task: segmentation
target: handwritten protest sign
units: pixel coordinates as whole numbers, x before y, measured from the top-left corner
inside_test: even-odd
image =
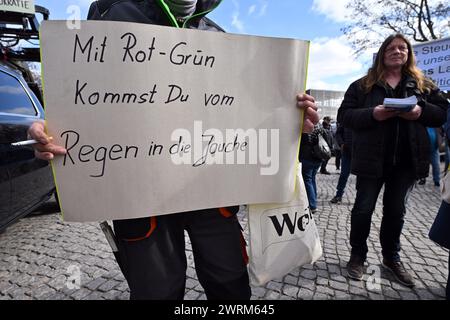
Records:
[[[33,14],[35,12],[34,1],[35,0],[0,0],[0,10],[7,11],[19,12],[24,13],[29,13]]]
[[[415,44],[413,47],[417,62],[417,66],[423,71],[425,75],[431,78],[441,90],[450,90],[450,38],[443,39],[422,43]]]
[[[300,129],[301,112],[296,106],[296,94],[304,90],[309,42],[304,41],[247,36],[119,22],[84,21],[79,30],[69,30],[63,21],[44,22],[41,31],[41,40],[47,127],[49,135],[54,137],[55,142],[68,148],[67,154],[52,161],[65,221],[92,221],[131,218],[250,203],[286,202],[293,196]]]

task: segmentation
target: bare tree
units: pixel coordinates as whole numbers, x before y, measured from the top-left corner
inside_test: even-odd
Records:
[[[359,56],[368,49],[378,47],[383,39],[388,35],[394,33],[402,33],[414,42],[424,42],[444,37],[450,35],[450,8],[448,0],[441,1],[439,0],[354,0],[348,2],[347,7],[351,14],[348,16],[351,20],[342,30],[351,43],[355,51],[355,55]]]

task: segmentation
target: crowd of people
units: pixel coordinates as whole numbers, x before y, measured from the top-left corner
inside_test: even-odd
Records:
[[[335,204],[341,203],[349,174],[354,173],[357,178],[356,186],[357,194],[351,214],[351,229],[350,234],[351,256],[347,265],[348,277],[357,280],[362,280],[368,250],[367,243],[376,202],[383,185],[383,213],[380,236],[384,266],[393,272],[399,282],[409,287],[414,287],[414,280],[400,260],[400,238],[405,218],[407,197],[415,182],[427,176],[432,152],[427,128],[439,128],[446,122],[448,102],[440,93],[439,89],[416,67],[414,55],[410,42],[403,35],[397,34],[387,38],[380,47],[373,65],[365,76],[351,84],[347,91],[337,116],[338,125],[334,138],[330,118],[324,118],[321,125],[314,98],[305,94],[297,95],[297,105],[305,114],[299,157],[311,212],[318,213],[316,175],[318,171],[328,175],[326,168],[332,151],[337,152],[339,160],[336,164],[341,170],[335,196],[330,201]],[[241,231],[236,215],[239,205],[231,207],[211,209],[146,218],[114,221],[114,230],[119,242],[119,253],[124,264],[124,274],[131,290],[131,299],[183,299],[186,277],[186,260],[184,242],[184,230],[188,231],[191,240],[197,273],[208,299],[250,299],[251,294]],[[163,7],[156,1],[114,1],[103,0],[92,3],[88,19],[136,22],[217,31],[221,29],[205,17],[220,1],[188,0],[166,0]],[[65,149],[54,144],[45,133],[43,122],[36,122],[30,127],[29,136],[39,142],[35,147],[36,157],[48,160],[66,153]],[[434,237],[441,245],[449,247],[449,225],[450,205],[443,203],[440,210],[440,219],[435,222]],[[383,105],[384,98],[404,98],[412,95],[418,97],[418,103],[408,112],[392,110]],[[328,150],[318,150],[317,146],[322,139],[328,144]],[[447,284],[447,298],[449,298],[449,284]],[[440,183],[435,175],[435,184]]]

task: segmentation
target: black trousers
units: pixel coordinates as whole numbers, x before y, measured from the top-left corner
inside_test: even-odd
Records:
[[[351,253],[365,259],[368,251],[367,241],[370,231],[372,216],[380,191],[384,184],[383,205],[383,213],[380,231],[380,240],[383,258],[393,261],[399,261],[400,257],[399,253],[401,248],[400,242],[400,238],[404,223],[404,219],[406,211],[406,203],[409,193],[414,185],[415,179],[411,170],[401,167],[397,167],[387,176],[383,178],[367,178],[358,176],[356,184],[357,193],[354,205],[351,214],[351,220],[350,243],[352,248]]]
[[[225,209],[210,209],[199,211],[166,215],[149,218],[114,221],[114,227],[119,243],[121,260],[123,264],[125,277],[129,285],[132,299],[182,300],[184,296],[187,264],[185,249],[185,229],[189,235],[198,279],[203,287],[208,300],[248,300],[251,296],[251,292],[246,265],[246,257],[245,244],[237,217]]]
[[[327,166],[327,165],[329,161],[329,159],[325,161],[324,159],[321,164],[320,171],[322,173],[328,171],[326,170]]]

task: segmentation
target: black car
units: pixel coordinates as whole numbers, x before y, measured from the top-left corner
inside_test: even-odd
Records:
[[[48,162],[35,158],[32,146],[23,146],[15,147],[10,144],[20,141],[27,140],[27,130],[33,122],[44,119],[44,111],[40,101],[37,97],[41,98],[38,84],[21,62],[28,61],[39,61],[39,48],[13,50],[11,46],[4,45],[16,41],[34,39],[38,36],[36,20],[32,14],[24,16],[17,13],[0,12],[0,148],[0,231],[18,219],[31,212],[47,200],[54,193],[55,189],[51,168]],[[32,28],[14,29],[7,29],[18,20],[23,26],[27,18],[35,22],[27,24]]]
[[[39,101],[18,72],[0,63],[0,231],[16,220],[32,211],[48,199],[55,191],[53,176],[48,162],[35,158],[32,146],[12,146],[11,143],[26,140],[28,128],[33,122],[44,118],[44,112]]]

